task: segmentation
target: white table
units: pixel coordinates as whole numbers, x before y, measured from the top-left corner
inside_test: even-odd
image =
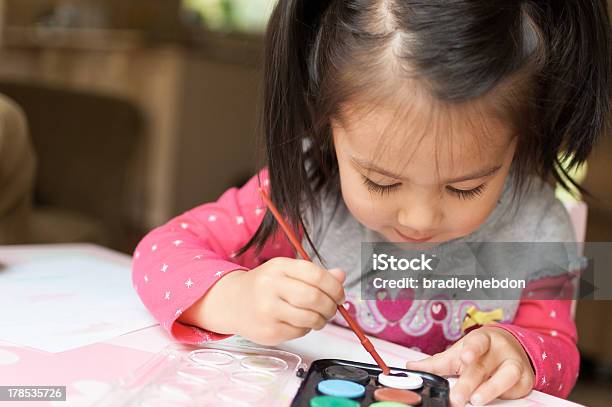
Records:
[[[20,402],[19,407],[36,406],[74,406],[85,407],[92,404],[110,389],[113,382],[127,375],[173,342],[159,325],[126,334],[103,342],[59,353],[49,353],[2,341],[0,329],[0,384],[11,385],[67,385],[67,402]],[[287,342],[278,348],[300,355],[307,364],[317,359],[335,358],[372,363],[370,355],[363,349],[352,332],[339,326],[328,325],[324,330],[312,332],[304,337]],[[130,257],[94,245],[54,245],[50,246],[26,246],[0,247],[0,261],[8,265],[47,257],[89,255],[114,263],[122,263],[129,274]],[[392,367],[403,367],[406,361],[426,357],[422,353],[376,338],[371,338],[380,355]],[[524,399],[511,401],[497,401],[493,404],[506,407],[531,406],[577,406],[577,404],[535,391]],[[288,403],[299,383],[297,378],[286,391],[285,399]]]

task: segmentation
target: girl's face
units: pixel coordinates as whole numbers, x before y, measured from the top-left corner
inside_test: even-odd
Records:
[[[389,123],[398,122],[393,111],[381,108],[362,115],[358,110],[343,109],[342,124],[336,120],[332,123],[334,143],[338,162],[343,199],[354,217],[363,225],[381,234],[390,241],[415,243],[426,242],[442,242],[468,235],[479,227],[494,209],[500,197],[515,151],[515,137],[500,122],[486,118],[469,108],[455,109],[444,115],[421,114],[411,115],[424,118],[400,121],[401,125],[390,128]]]

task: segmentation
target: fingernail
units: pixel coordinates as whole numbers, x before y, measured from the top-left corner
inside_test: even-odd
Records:
[[[472,395],[470,402],[474,405],[483,405],[483,397],[480,395],[482,394],[475,393],[477,394]]]

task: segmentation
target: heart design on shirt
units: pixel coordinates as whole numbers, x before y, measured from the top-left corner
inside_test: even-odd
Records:
[[[346,301],[343,305],[343,306],[352,317],[355,318],[357,314],[356,308],[354,304],[352,302],[348,301]]]
[[[395,298],[391,298],[391,296],[387,289],[379,289],[376,294],[376,306],[381,315],[388,321],[392,323],[395,323],[399,321],[407,314],[411,307],[414,299],[414,294],[411,289],[400,289]]]
[[[445,319],[447,315],[448,311],[446,305],[439,301],[435,301],[431,306],[431,310],[432,318],[437,321],[441,321]]]

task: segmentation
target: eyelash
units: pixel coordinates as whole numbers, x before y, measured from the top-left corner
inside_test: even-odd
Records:
[[[369,192],[376,192],[382,196],[390,194],[394,190],[402,184],[398,183],[390,185],[381,185],[376,183],[372,181],[368,178],[362,175],[363,181],[367,188]]]
[[[445,187],[451,192],[456,195],[461,199],[468,200],[466,199],[471,199],[475,198],[483,193],[486,187],[486,184],[482,184],[470,190],[463,190],[457,189],[449,186]]]
[[[374,182],[368,178],[364,176],[362,176],[364,184],[365,184],[369,192],[373,192],[377,193],[382,196],[390,194],[394,190],[402,184],[398,183],[390,185],[381,185]],[[475,198],[483,193],[486,187],[486,184],[482,184],[470,190],[462,190],[447,186],[447,190],[462,199],[466,200]]]

